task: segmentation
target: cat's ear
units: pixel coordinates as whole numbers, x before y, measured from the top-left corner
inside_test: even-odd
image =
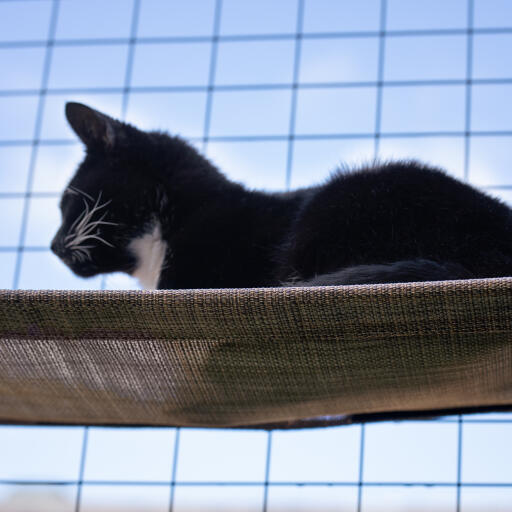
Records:
[[[96,147],[100,146],[106,149],[113,148],[119,136],[122,124],[106,115],[82,104],[73,102],[67,102],[65,109],[66,117],[71,127],[82,141],[88,147]]]

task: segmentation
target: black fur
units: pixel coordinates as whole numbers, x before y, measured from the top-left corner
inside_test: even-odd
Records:
[[[65,109],[68,121],[86,146],[87,153],[62,199],[63,222],[51,247],[77,274],[85,277],[112,271],[133,272],[138,262],[128,248],[129,242],[147,231],[157,219],[169,248],[157,288],[209,288],[274,286],[293,284],[299,286],[417,281],[507,276],[512,274],[512,211],[504,203],[449,176],[440,170],[411,161],[380,164],[349,172],[338,171],[324,184],[287,193],[270,193],[250,190],[229,180],[183,139],[156,132],[144,132],[79,104],[69,103]],[[97,224],[95,234],[105,242],[89,238],[89,257],[78,261],[73,247],[66,247],[72,225],[88,203],[93,204],[101,192],[101,202],[110,201],[101,212],[107,213],[103,221],[117,224]]]

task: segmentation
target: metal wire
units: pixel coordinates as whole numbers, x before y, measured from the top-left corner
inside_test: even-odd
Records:
[[[26,236],[30,205],[33,198],[57,198],[61,192],[38,192],[33,190],[34,172],[40,146],[65,146],[77,144],[75,140],[42,138],[42,124],[47,96],[82,93],[122,95],[121,117],[125,119],[131,96],[146,93],[207,93],[202,136],[189,139],[203,144],[204,150],[211,141],[236,143],[266,141],[282,141],[286,143],[285,188],[290,189],[294,164],[294,146],[297,141],[316,140],[374,140],[374,157],[379,155],[380,144],[383,139],[431,137],[460,138],[464,141],[464,178],[468,181],[472,139],[476,137],[512,137],[512,130],[471,130],[472,89],[475,85],[512,84],[512,78],[473,78],[473,54],[474,36],[481,34],[512,34],[512,27],[474,28],[474,0],[467,0],[467,27],[458,29],[387,30],[387,0],[380,0],[379,30],[367,31],[308,32],[304,30],[305,0],[297,0],[295,31],[290,33],[225,35],[221,33],[222,0],[216,0],[211,34],[199,36],[159,37],[140,37],[138,33],[141,5],[145,0],[133,0],[130,34],[128,38],[102,38],[62,39],[56,37],[60,0],[51,0],[52,10],[46,40],[0,41],[0,49],[45,48],[43,71],[39,88],[0,90],[0,97],[38,97],[33,139],[19,140],[0,139],[0,147],[30,147],[30,160],[25,192],[0,192],[0,199],[19,199],[24,202],[18,244],[14,246],[0,245],[0,253],[16,252],[16,262],[12,283],[13,289],[19,286],[24,252],[48,252],[48,247],[26,245]],[[262,481],[178,481],[180,458],[180,429],[176,430],[168,481],[127,481],[89,480],[84,478],[88,452],[89,428],[84,429],[78,478],[67,480],[0,479],[0,485],[18,485],[76,486],[75,512],[80,512],[83,485],[170,487],[169,512],[175,511],[175,492],[178,487],[211,487],[215,486],[256,487],[263,488],[262,511],[269,510],[269,489],[276,487],[349,487],[357,490],[357,511],[364,512],[364,488],[369,487],[440,487],[456,489],[456,511],[461,512],[461,489],[466,488],[512,488],[512,482],[465,482],[462,477],[463,432],[465,424],[512,424],[512,417],[501,419],[448,418],[436,421],[457,424],[457,475],[453,482],[422,481],[378,482],[365,480],[365,469],[367,465],[366,426],[361,425],[357,480],[351,481],[272,481],[270,472],[273,452],[273,433],[267,434],[264,477]],[[465,101],[464,130],[388,132],[382,130],[382,115],[383,93],[386,88],[442,86],[447,87],[464,87]],[[466,36],[466,76],[460,79],[384,80],[386,44],[389,39],[419,35],[433,37],[451,35]],[[299,91],[313,89],[325,90],[342,88],[376,89],[374,130],[363,133],[297,133],[297,110]],[[212,111],[216,92],[255,91],[270,91],[275,90],[290,91],[290,111],[287,132],[273,133],[271,126],[268,133],[260,135],[236,134],[220,136],[211,134]],[[378,39],[378,64],[376,80],[304,83],[300,79],[301,51],[304,40],[343,39],[349,38]],[[234,84],[216,84],[216,76],[219,42],[294,41],[292,79],[290,83]],[[140,45],[198,43],[210,44],[208,79],[204,85],[176,86],[132,86],[134,57]],[[128,46],[124,83],[119,87],[48,88],[54,47],[101,46],[105,45]],[[494,190],[511,190],[512,184],[502,184],[483,187]],[[13,0],[0,0],[1,4]]]
[[[57,19],[59,10],[59,0],[53,0],[48,37],[46,44],[46,50],[40,89],[38,93],[39,96],[36,117],[33,139],[31,143],[32,147],[26,188],[27,195],[31,192],[35,167],[37,156],[46,96],[51,64],[53,48],[57,23]],[[30,204],[30,200],[28,196],[24,200],[24,202],[17,255],[12,288],[18,288],[23,252],[25,241]]]

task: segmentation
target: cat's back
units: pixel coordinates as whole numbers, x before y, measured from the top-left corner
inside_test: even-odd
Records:
[[[319,209],[357,208],[366,211],[372,215],[382,211],[389,215],[397,214],[402,215],[408,210],[417,214],[435,211],[437,215],[462,214],[489,214],[493,216],[493,221],[497,220],[496,216],[509,219],[511,211],[509,207],[497,199],[449,175],[440,169],[428,166],[415,161],[396,161],[349,171],[338,171],[312,194],[309,207]]]
[[[459,260],[483,247],[512,253],[512,214],[510,208],[500,201],[450,176],[438,169],[408,161],[404,162],[392,162],[347,172],[337,172],[321,186],[315,189],[304,204],[294,226],[292,265],[301,268],[303,275],[311,275],[349,265],[393,261],[418,257]]]
[[[471,200],[480,199],[486,201],[496,202],[495,199],[470,186],[462,181],[451,176],[441,169],[423,164],[416,161],[396,161],[371,166],[367,166],[352,170],[337,170],[318,190],[318,196],[325,200],[332,198],[336,202],[341,195],[356,198],[377,198],[381,201],[415,202],[421,201],[425,203],[449,197],[453,200],[452,194],[458,192],[457,198]]]

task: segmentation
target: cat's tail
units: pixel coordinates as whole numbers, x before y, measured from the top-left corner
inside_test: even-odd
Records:
[[[362,265],[347,267],[331,273],[322,274],[306,280],[290,283],[286,286],[296,286],[300,287],[309,286],[345,285],[387,283],[400,283],[422,281],[433,281],[463,279],[468,279],[474,277],[471,272],[460,264],[448,262],[440,263],[425,259],[416,259],[412,260],[404,260],[386,264]]]

